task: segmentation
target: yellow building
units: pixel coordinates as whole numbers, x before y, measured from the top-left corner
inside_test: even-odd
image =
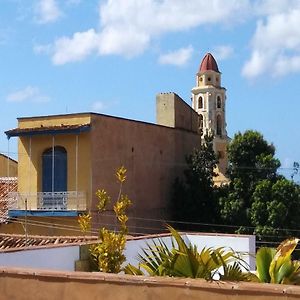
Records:
[[[206,71],[202,66],[197,76],[197,87],[193,89],[193,109],[175,93],[158,94],[156,100],[157,124],[149,123],[93,113],[85,113],[19,118],[17,128],[6,131],[7,138],[18,137],[18,193],[11,194],[9,215],[18,220],[27,220],[29,234],[78,234],[75,229],[78,213],[89,212],[93,215],[93,228],[98,228],[103,222],[114,228],[114,219],[110,210],[105,216],[100,218],[97,212],[97,202],[96,191],[103,188],[115,199],[118,194],[118,187],[114,175],[115,170],[123,164],[128,170],[127,182],[124,187],[124,193],[129,195],[134,204],[129,213],[130,220],[129,229],[131,233],[153,232],[163,228],[164,220],[169,219],[169,206],[173,183],[176,177],[181,177],[186,166],[185,156],[200,144],[201,134],[205,128],[214,130],[216,135],[215,148],[220,156],[220,170],[226,169],[226,147],[228,140],[225,125],[225,89],[220,87],[220,74],[217,67],[210,68],[208,63]],[[10,232],[23,231],[22,227],[15,223]],[[162,220],[154,223],[153,219]],[[219,106],[219,96],[222,102]],[[199,104],[202,98],[203,104]]]
[[[104,188],[116,199],[119,190],[114,176],[115,169],[124,164],[128,171],[128,179],[123,191],[133,199],[134,205],[130,212],[132,232],[156,231],[157,227],[161,228],[161,223],[153,228],[152,221],[147,225],[141,218],[149,218],[164,219],[168,218],[168,204],[171,187],[175,177],[181,174],[185,164],[185,155],[190,152],[199,143],[199,137],[197,133],[196,114],[191,108],[188,115],[185,110],[181,115],[189,120],[193,114],[195,122],[193,129],[190,121],[185,122],[189,127],[174,128],[137,121],[92,113],[86,113],[25,118],[18,118],[18,128],[5,132],[9,138],[19,137],[18,154],[19,152],[18,191],[14,196],[14,205],[9,212],[10,217],[21,218],[27,217],[32,222],[43,221],[64,224],[76,225],[76,218],[79,213],[88,211],[94,215],[94,223],[103,222],[98,217],[96,206],[97,200],[95,193],[100,188]],[[41,232],[36,227],[32,233],[60,233],[49,226],[49,228],[40,227]],[[181,103],[185,109],[186,105],[176,94],[170,94],[170,101]],[[108,211],[106,222],[113,225],[113,219]]]
[[[15,160],[5,155],[0,153],[0,177],[17,177],[18,167],[18,162]]]

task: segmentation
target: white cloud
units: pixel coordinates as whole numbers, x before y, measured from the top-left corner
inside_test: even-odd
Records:
[[[74,33],[72,37],[63,37],[58,39],[53,43],[54,47],[52,59],[55,64],[63,64],[74,61],[81,60],[93,53],[100,55],[120,55],[126,57],[132,57],[143,53],[149,46],[153,39],[167,33],[183,31],[206,24],[229,23],[241,21],[249,10],[250,0],[226,0],[226,5],[224,5],[224,0],[216,0],[212,1],[196,0],[187,2],[180,0],[162,0],[158,1],[148,0],[108,0],[101,4],[99,9],[100,21],[100,26],[99,30],[93,29],[86,31]],[[84,40],[84,46],[80,43]]]
[[[54,48],[54,54],[52,58],[53,63],[57,65],[66,64],[64,63],[75,61],[79,61],[83,59],[97,49],[98,41],[99,37],[96,33],[94,29],[91,29],[85,32],[78,32],[74,34],[72,38],[63,37],[55,41]]]
[[[256,15],[265,15],[269,16],[269,15],[281,13],[285,13],[291,10],[300,8],[300,4],[299,0],[275,0],[277,1],[271,0],[256,0],[253,4],[253,10]]]
[[[7,95],[6,100],[8,102],[19,102],[17,103],[24,102],[46,102],[50,100],[50,97],[43,94],[41,92],[38,87],[28,86],[23,89],[18,90],[11,93]]]
[[[175,51],[160,55],[159,59],[159,63],[162,64],[166,64],[178,66],[182,66],[186,64],[189,60],[191,57],[193,53],[193,47],[191,46],[187,46],[189,47],[179,49]]]
[[[221,46],[216,46],[212,51],[214,56],[218,61],[227,59],[232,56],[232,55],[234,51],[233,47],[229,45],[219,45]]]
[[[36,5],[35,8],[36,18],[37,22],[42,24],[54,22],[62,16],[62,12],[59,7],[56,1],[57,0],[39,0]]]
[[[283,13],[272,14],[266,18],[266,22],[261,20],[257,23],[256,31],[252,40],[252,53],[250,59],[245,64],[242,71],[243,75],[248,78],[253,78],[265,74],[269,74],[272,76],[282,76],[292,72],[300,72],[300,28],[299,24],[300,16],[300,7],[291,9]]]

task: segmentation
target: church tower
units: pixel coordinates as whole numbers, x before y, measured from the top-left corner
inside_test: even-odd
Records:
[[[219,71],[217,63],[212,54],[207,53],[204,57],[200,65],[199,71],[196,75],[196,85],[192,90],[192,107],[199,115],[199,127],[202,137],[208,130],[214,133],[214,149],[219,159],[219,163],[217,173],[220,175],[215,179],[216,184],[220,184],[226,180],[225,175],[228,161],[227,158],[227,146],[229,139],[227,135],[225,114],[226,110],[226,89],[221,86],[221,72]]]

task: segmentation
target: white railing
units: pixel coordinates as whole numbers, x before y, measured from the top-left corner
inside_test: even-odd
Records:
[[[86,210],[86,193],[81,191],[63,191],[61,192],[47,192],[29,193],[25,193],[13,192],[9,193],[7,197],[8,209],[11,210],[53,210],[51,211],[60,210],[69,210],[82,211]]]

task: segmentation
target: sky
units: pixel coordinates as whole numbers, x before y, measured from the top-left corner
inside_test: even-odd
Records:
[[[175,92],[190,104],[191,90],[195,85],[195,77],[203,57],[208,51],[213,54],[222,73],[222,84],[227,90],[227,131],[230,138],[239,131],[251,129],[260,131],[268,141],[276,146],[276,155],[282,163],[282,171],[288,178],[292,172],[293,161],[300,161],[299,115],[300,109],[300,0],[292,0],[115,0],[0,0],[0,152],[7,153],[8,149],[11,155],[16,157],[17,147],[16,138],[10,140],[9,147],[4,131],[17,127],[17,117],[84,112],[95,112],[148,122],[155,123],[155,96],[161,92]]]

